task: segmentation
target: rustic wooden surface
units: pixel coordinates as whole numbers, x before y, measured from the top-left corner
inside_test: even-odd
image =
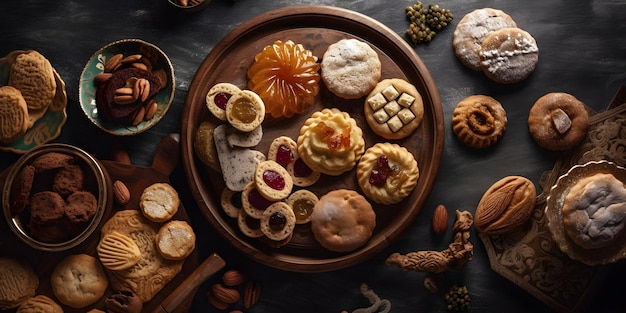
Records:
[[[397,267],[385,266],[384,261],[390,253],[418,250],[440,250],[447,246],[451,229],[442,237],[434,236],[430,229],[430,217],[437,204],[444,204],[451,210],[474,210],[484,191],[494,182],[506,175],[524,175],[537,184],[543,172],[551,169],[559,155],[542,150],[534,143],[527,130],[526,120],[529,109],[537,98],[549,92],[558,91],[571,93],[597,112],[604,111],[620,86],[626,84],[626,41],[619,39],[626,29],[621,19],[626,13],[626,2],[618,0],[563,1],[553,0],[510,1],[454,0],[433,2],[452,10],[456,19],[428,44],[413,47],[428,69],[440,93],[445,123],[445,142],[440,169],[431,193],[415,220],[392,245],[364,262],[340,270],[318,273],[296,273],[269,267],[252,260],[227,243],[210,225],[201,213],[190,191],[182,164],[177,165],[170,179],[182,195],[185,207],[198,234],[198,253],[201,260],[216,251],[227,261],[227,268],[244,269],[263,284],[261,299],[249,312],[338,312],[367,306],[368,302],[359,292],[359,285],[364,281],[383,298],[392,301],[392,312],[446,312],[442,293],[432,294],[423,288],[424,273],[402,273]],[[0,56],[19,49],[36,49],[46,56],[66,82],[68,97],[68,120],[57,142],[70,143],[85,149],[101,159],[109,159],[112,146],[119,144],[129,151],[133,163],[142,166],[151,165],[156,145],[164,135],[181,131],[181,117],[187,92],[195,73],[212,48],[238,25],[267,11],[291,5],[314,4],[332,5],[361,13],[380,21],[402,37],[408,25],[403,9],[415,1],[339,0],[316,1],[302,0],[213,0],[205,10],[191,14],[173,11],[164,0],[146,1],[59,1],[25,0],[21,1],[3,1],[0,5]],[[167,53],[174,65],[177,82],[174,103],[164,119],[148,132],[133,137],[118,138],[105,134],[92,126],[83,114],[78,103],[78,77],[88,58],[103,45],[122,38],[140,38],[157,45]],[[519,26],[534,36],[539,46],[539,63],[534,73],[526,81],[513,85],[500,85],[488,80],[483,74],[466,69],[455,57],[451,47],[452,33],[460,18],[473,9],[492,7],[508,12]],[[446,272],[446,282],[468,285],[472,299],[470,312],[552,312],[548,306],[490,269],[487,255],[476,233],[472,232],[471,240],[475,246],[474,258],[465,266]],[[460,100],[472,94],[487,94],[499,100],[507,111],[509,122],[504,137],[495,147],[478,152],[465,148],[456,138],[450,128],[451,112]],[[588,295],[591,301],[587,312],[621,312],[626,291],[620,287],[626,277],[625,268],[622,262],[611,266],[604,286]],[[214,312],[203,295],[217,278],[202,285],[189,312]],[[5,169],[18,158],[16,154],[1,152],[0,169]]]

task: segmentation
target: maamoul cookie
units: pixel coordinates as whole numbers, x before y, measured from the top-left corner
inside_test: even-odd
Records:
[[[267,238],[273,241],[281,241],[290,237],[296,224],[296,218],[294,213],[291,208],[284,202],[275,202],[265,210],[260,220],[260,229]]]
[[[406,137],[414,132],[420,124],[423,118],[424,110],[422,98],[420,94],[413,85],[404,80],[395,78],[396,79],[386,79],[377,84],[375,88],[370,92],[366,99],[364,107],[365,117],[368,124],[375,133],[387,139],[401,139]]]
[[[324,54],[321,63],[321,75],[322,79],[329,91],[338,96],[347,99],[355,99],[367,95],[376,85],[381,77],[381,64],[377,53],[366,43],[357,39],[343,39],[330,45]]]
[[[365,144],[361,128],[357,125],[355,120],[347,113],[334,108],[330,109],[327,108],[313,113],[311,117],[306,120],[300,130],[297,142],[299,156],[313,171],[317,171],[329,175],[336,176],[352,169],[365,150]]]
[[[104,294],[108,286],[108,280],[101,264],[96,258],[87,254],[74,254],[66,257],[56,266],[50,276],[50,282],[54,294],[60,302],[73,308],[83,308],[97,302]]]
[[[220,198],[220,203],[222,208],[226,215],[232,218],[238,218],[239,212],[242,208],[241,191],[233,191],[225,187],[222,192]]]
[[[48,59],[36,51],[32,50],[18,55],[12,64],[10,69],[8,85],[12,86],[19,90],[27,104],[29,115],[41,117],[50,105],[56,93],[56,82],[54,76],[54,70]]]
[[[5,143],[12,143],[25,133],[29,126],[29,117],[27,104],[19,90],[11,86],[2,86],[0,89],[0,142]]]
[[[27,299],[34,296],[39,285],[39,279],[31,265],[15,258],[5,257],[0,257],[0,291],[0,310],[8,310],[16,308]]]
[[[52,299],[47,296],[43,295],[37,295],[28,299],[19,306],[16,313],[63,313],[64,311],[61,306]]]
[[[172,220],[161,226],[155,238],[157,250],[166,260],[183,260],[191,254],[195,248],[196,236],[191,226],[186,221],[178,220]]]
[[[538,47],[534,38],[527,32],[519,28],[503,28],[489,34],[482,43],[479,54],[483,71],[487,77],[499,83],[506,84],[517,83],[527,78],[534,70],[538,61]]]
[[[271,201],[279,201],[286,198],[291,193],[293,186],[293,182],[289,174],[286,169],[276,162],[271,160],[267,160],[260,163],[256,168],[254,180],[256,188],[263,197]]]
[[[315,238],[323,247],[332,251],[341,252],[347,252],[352,251],[366,244],[372,236],[376,223],[376,215],[370,203],[361,195],[354,190],[342,189],[337,189],[329,192],[321,197],[314,209],[311,221],[311,229]]]
[[[572,187],[564,198],[562,210],[564,227],[569,238],[578,245],[586,249],[595,249],[605,247],[615,242],[621,235],[624,230],[626,222],[626,185],[611,174],[605,172],[582,178]]]
[[[534,140],[542,147],[549,150],[558,151],[568,150],[576,146],[585,138],[589,125],[589,116],[584,104],[579,100],[570,94],[559,92],[553,92],[540,97],[531,108],[528,117],[528,125],[529,131]]]
[[[225,111],[227,121],[236,129],[243,132],[249,132],[259,127],[265,118],[265,106],[262,99],[254,92],[249,90],[242,90],[230,98],[227,102]]]
[[[491,97],[483,95],[472,95],[460,101],[453,112],[452,123],[452,127],[455,134],[464,144],[470,147],[478,149],[486,148],[496,143],[502,136],[506,128],[507,120],[506,113],[503,107],[498,101]]]
[[[358,184],[366,197],[375,202],[381,204],[392,204],[400,202],[410,194],[417,183],[419,176],[419,171],[417,162],[412,154],[404,147],[390,143],[378,143],[367,149],[358,163],[356,172]]]
[[[139,248],[132,238],[122,233],[115,231],[113,231],[102,235],[96,250],[99,258],[105,268],[115,271],[123,270],[134,266],[141,258],[141,252]]]
[[[453,34],[452,44],[456,57],[466,66],[477,71],[482,71],[481,63],[479,53],[482,43],[488,35],[497,30],[503,28],[518,27],[513,19],[506,13],[501,10],[490,8],[477,9],[465,15],[458,23]]]
[[[155,183],[145,188],[141,195],[139,204],[141,211],[145,217],[154,222],[164,222],[172,218],[177,212],[180,206],[180,200],[177,191],[172,186],[167,183]]]
[[[216,117],[220,120],[225,121],[227,120],[226,115],[226,105],[230,98],[234,95],[240,92],[240,88],[230,83],[217,83],[216,85],[212,86],[206,96],[206,105],[210,112]]]
[[[296,220],[296,224],[305,224],[310,222],[313,211],[315,206],[320,199],[312,192],[303,188],[292,193],[286,200],[286,204],[290,206],[295,215]]]

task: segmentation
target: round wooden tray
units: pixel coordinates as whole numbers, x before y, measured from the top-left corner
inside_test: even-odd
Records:
[[[444,138],[444,123],[439,94],[429,72],[411,46],[402,38],[383,24],[359,13],[339,8],[323,6],[293,6],[267,12],[244,23],[234,30],[216,45],[201,64],[192,81],[185,102],[182,118],[181,140],[183,165],[193,194],[201,211],[214,228],[232,245],[251,258],[266,265],[289,271],[310,272],[334,270],[366,260],[392,243],[413,220],[419,212],[430,192],[440,165]],[[377,217],[377,225],[370,241],[359,249],[350,253],[333,253],[323,248],[314,240],[308,225],[297,226],[289,244],[275,250],[257,239],[248,238],[239,230],[235,220],[223,213],[219,199],[224,186],[222,176],[212,172],[195,157],[193,143],[199,124],[211,114],[205,106],[205,96],[213,85],[220,82],[229,82],[245,89],[247,85],[247,71],[257,53],[277,40],[290,40],[302,44],[320,59],[329,45],[345,38],[356,38],[370,44],[377,52],[382,64],[382,78],[402,78],[414,84],[423,97],[425,109],[423,122],[414,134],[405,139],[394,142],[404,146],[415,155],[420,171],[418,183],[411,195],[399,204],[386,206],[373,204]],[[350,114],[362,129],[367,147],[384,140],[370,130],[363,115],[364,99],[346,100],[333,96],[321,83],[321,90],[314,105],[302,114],[278,122],[266,119],[263,125],[263,141],[253,149],[266,153],[270,143],[274,138],[283,135],[296,139],[302,124],[312,113],[326,107],[335,107]],[[354,169],[339,176],[334,177],[322,175],[322,179],[308,189],[320,196],[333,189],[346,188],[359,191]]]

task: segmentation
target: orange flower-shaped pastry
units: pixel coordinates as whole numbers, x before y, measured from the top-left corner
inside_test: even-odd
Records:
[[[300,44],[296,44],[290,40],[284,42],[277,40],[271,45],[266,46],[263,51],[255,56],[255,61],[249,69],[247,74],[249,79],[248,88],[258,94],[266,105],[266,112],[275,118],[282,117],[291,117],[295,114],[301,113],[315,102],[315,96],[319,93],[320,64],[316,62],[318,58]]]

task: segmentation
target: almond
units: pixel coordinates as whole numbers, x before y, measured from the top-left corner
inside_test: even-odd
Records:
[[[131,164],[131,160],[129,155],[124,149],[120,148],[117,148],[112,151],[112,160],[113,160],[117,162],[125,164]]]
[[[249,308],[253,306],[258,301],[260,296],[261,290],[262,289],[260,283],[257,282],[252,280],[249,280],[246,284],[244,288],[243,297],[243,304],[245,308]]]
[[[210,291],[206,293],[207,299],[212,306],[221,311],[225,310],[227,309],[229,304],[226,303],[218,299],[217,298],[211,291]]]
[[[126,185],[121,181],[120,180],[116,180],[113,184],[113,188],[114,198],[116,202],[120,205],[126,205],[130,200],[130,196],[131,198],[130,192]]]
[[[432,218],[432,228],[435,234],[440,235],[446,232],[448,225],[448,212],[445,206],[440,204],[435,209]]]
[[[476,210],[475,217],[475,226],[478,232],[489,234],[502,234],[510,232],[523,225],[531,217],[536,201],[536,190],[533,183],[526,178],[519,176],[507,176],[493,184],[485,193],[481,199]]]
[[[225,272],[222,278],[223,281],[226,286],[236,286],[242,283],[246,280],[246,274],[241,271],[233,269],[234,270],[229,270]]]
[[[238,290],[231,288],[226,287],[223,285],[219,283],[212,285],[210,292],[215,296],[215,298],[227,304],[232,304],[237,302],[240,298],[240,294]]]

